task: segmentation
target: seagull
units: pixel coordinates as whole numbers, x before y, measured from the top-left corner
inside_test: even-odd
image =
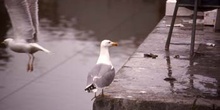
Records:
[[[92,70],[88,73],[87,80],[87,85],[85,89],[85,91],[90,93],[91,92],[95,92],[95,94],[94,98],[96,98],[97,87],[102,89],[102,96],[104,96],[103,88],[110,85],[112,82],[115,76],[115,70],[111,62],[109,52],[109,47],[116,46],[118,46],[118,43],[110,41],[111,40],[104,40],[101,42],[100,49],[100,54],[96,64]]]
[[[48,53],[50,53],[50,51],[48,50],[36,43],[39,30],[38,8],[38,0],[5,0],[5,5],[9,15],[12,25],[14,37],[14,39],[10,38],[5,39],[2,43],[3,43],[13,51],[19,53],[27,53],[29,57],[27,68],[27,71],[33,71],[33,66],[34,60],[35,58],[33,54],[38,51],[42,51]]]

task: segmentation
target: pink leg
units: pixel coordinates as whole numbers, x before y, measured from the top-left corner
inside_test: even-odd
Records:
[[[34,60],[35,58],[33,54],[31,54],[32,58],[31,64],[30,68],[31,66],[30,71],[33,71],[33,66]]]
[[[28,54],[29,57],[27,67],[27,72],[31,71],[30,70],[30,66],[31,56],[32,55]]]

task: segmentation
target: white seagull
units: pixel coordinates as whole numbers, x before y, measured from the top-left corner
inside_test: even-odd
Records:
[[[115,46],[119,45],[115,42],[113,42],[109,40],[104,40],[101,42],[100,49],[100,54],[97,62],[94,68],[88,73],[87,80],[87,85],[85,89],[86,92],[95,92],[95,97],[93,98],[97,98],[96,97],[97,88],[102,88],[102,96],[104,95],[103,90],[104,87],[109,86],[112,82],[115,76],[115,70],[111,62],[109,52],[109,47]]]
[[[38,51],[43,51],[49,53],[50,51],[44,48],[35,42],[37,42],[37,38],[39,30],[38,8],[38,0],[5,0],[5,5],[7,10],[9,14],[12,25],[14,37],[14,39],[10,38],[8,38],[3,41],[3,43],[7,46],[13,51],[19,53],[27,53],[29,57],[27,68],[27,71],[33,71],[34,53]]]

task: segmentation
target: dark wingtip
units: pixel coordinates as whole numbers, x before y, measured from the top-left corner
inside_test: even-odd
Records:
[[[85,90],[85,91],[89,93],[95,89],[96,89],[96,88],[94,84],[90,84],[92,85],[87,86]]]
[[[38,41],[37,37],[37,33],[34,33],[33,41],[34,40],[36,43]]]

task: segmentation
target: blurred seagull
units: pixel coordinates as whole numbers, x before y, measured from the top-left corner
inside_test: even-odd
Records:
[[[100,54],[97,62],[94,68],[88,73],[87,80],[87,85],[85,89],[86,92],[95,92],[95,94],[94,98],[96,98],[97,87],[98,88],[102,88],[102,96],[104,96],[103,89],[104,87],[109,86],[112,82],[115,76],[115,70],[111,62],[109,52],[109,47],[115,46],[119,45],[115,42],[113,42],[109,40],[104,40],[101,42],[100,49]]]
[[[33,54],[38,51],[43,51],[49,53],[50,51],[44,48],[35,42],[37,42],[37,38],[39,29],[38,9],[38,0],[5,0],[5,5],[7,10],[9,14],[12,25],[14,37],[14,39],[10,38],[5,39],[3,42],[6,46],[7,46],[13,51],[19,53],[27,53],[29,57],[27,68],[27,71],[33,71],[33,66],[34,58],[35,58]]]

